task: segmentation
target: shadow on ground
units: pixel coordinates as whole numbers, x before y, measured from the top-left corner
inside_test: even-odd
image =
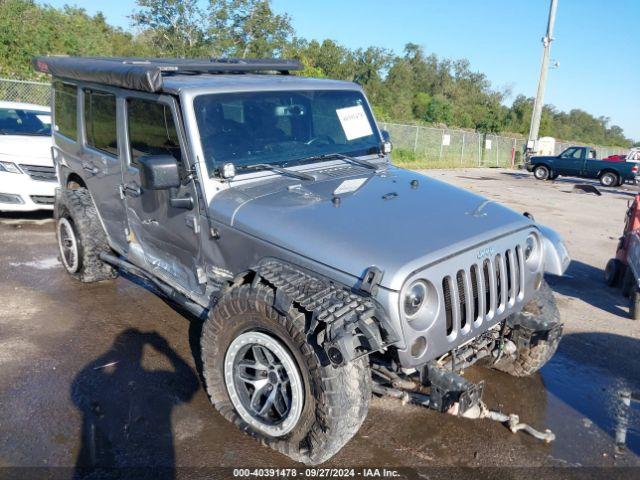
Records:
[[[579,299],[592,306],[612,314],[628,319],[627,301],[622,295],[620,289],[607,287],[604,282],[604,270],[576,260],[572,260],[567,270],[563,276],[546,275],[546,280],[554,291],[566,296]]]
[[[85,366],[76,376],[71,387],[71,398],[82,414],[81,446],[76,463],[75,478],[100,477],[120,477],[124,475],[132,475],[139,478],[138,473],[157,479],[174,478],[175,458],[173,434],[171,424],[171,413],[174,406],[190,400],[199,387],[198,378],[189,365],[171,348],[163,337],[154,332],[145,333],[135,329],[129,329],[120,333],[109,350]],[[131,468],[143,467],[152,469],[136,473]]]

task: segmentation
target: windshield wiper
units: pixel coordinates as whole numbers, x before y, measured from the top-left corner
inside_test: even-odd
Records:
[[[380,166],[365,160],[358,159],[350,156],[339,153],[331,153],[329,154],[325,154],[308,157],[297,160],[291,161],[286,163],[286,165],[291,165],[297,163],[303,163],[320,160],[338,159],[346,161],[349,163],[361,166],[370,169],[377,171],[380,170]]]
[[[365,160],[358,159],[350,156],[338,153],[333,154],[329,154],[324,156],[324,158],[338,158],[346,161],[353,164],[361,166],[378,171],[380,168],[380,166]]]
[[[293,171],[286,168],[279,167],[271,164],[262,163],[260,164],[256,164],[244,166],[240,167],[245,170],[254,170],[258,171],[263,170],[268,170],[290,176],[302,180],[315,181],[316,178],[310,175],[300,172]]]

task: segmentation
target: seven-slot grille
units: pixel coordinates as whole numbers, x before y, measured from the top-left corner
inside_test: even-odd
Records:
[[[523,294],[524,276],[524,261],[521,247],[517,245],[516,249],[510,249],[492,256],[472,265],[467,269],[462,269],[453,275],[448,275],[443,278],[442,283],[446,321],[446,335],[451,336],[459,331],[466,333],[472,326],[479,326],[486,320],[488,321],[515,304],[516,300]]]
[[[40,181],[51,181],[53,182],[57,181],[55,170],[54,166],[46,166],[32,165],[20,164],[20,168],[32,178],[32,179]]]

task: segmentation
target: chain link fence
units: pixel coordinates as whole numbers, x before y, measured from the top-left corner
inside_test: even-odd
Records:
[[[8,101],[29,103],[46,106],[50,105],[51,101],[51,85],[47,83],[28,81],[5,79],[0,79],[0,101]]]
[[[511,168],[519,163],[523,147],[526,141],[525,137],[514,137],[494,135],[454,129],[447,129],[381,122],[380,127],[390,133],[394,148],[394,161],[404,165],[425,168],[488,167],[504,167]],[[51,85],[46,83],[8,79],[0,79],[0,101],[9,101],[31,103],[39,105],[50,105],[51,95]],[[614,154],[624,154],[626,150],[616,147],[595,146],[600,159]],[[555,146],[556,155],[574,143],[568,142],[557,142]]]
[[[477,167],[504,167],[511,168],[520,161],[520,152],[525,142],[524,137],[508,137],[462,130],[437,128],[381,122],[379,127],[389,132],[395,151],[395,160],[399,163],[409,165],[414,163],[426,168]]]
[[[380,128],[388,131],[394,146],[394,160],[399,164],[421,168],[489,167],[499,167],[512,168],[521,162],[522,152],[526,142],[526,137],[493,135],[461,130],[379,122]],[[629,150],[619,147],[595,146],[598,159],[617,154],[625,154]],[[582,142],[571,142],[555,141],[555,155],[572,146]]]

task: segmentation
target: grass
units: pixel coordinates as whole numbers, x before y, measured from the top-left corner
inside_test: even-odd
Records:
[[[474,159],[470,162],[466,157],[462,163],[458,155],[451,156],[445,155],[441,158],[437,156],[429,156],[422,152],[415,152],[411,150],[398,148],[394,148],[392,155],[392,161],[394,165],[404,168],[417,170],[424,169],[440,169],[461,168],[488,167],[508,167],[509,165],[504,162],[504,158],[498,166],[492,159],[484,162],[479,166]]]

